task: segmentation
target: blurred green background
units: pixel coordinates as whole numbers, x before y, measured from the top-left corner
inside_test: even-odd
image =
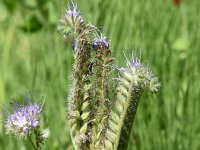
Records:
[[[129,149],[140,150],[200,150],[200,59],[200,0],[183,0],[182,3],[175,5],[172,0],[84,0],[78,0],[79,8],[82,13],[91,23],[95,25],[101,30],[111,39],[112,55],[117,58],[117,64],[121,66],[126,64],[124,62],[123,51],[129,49],[133,49],[135,44],[136,49],[142,48],[142,58],[143,62],[150,62],[152,70],[160,79],[162,86],[158,94],[154,95],[146,93],[142,96],[139,106],[134,124],[134,128],[130,142]],[[73,149],[71,143],[68,128],[66,124],[66,117],[67,97],[68,89],[71,85],[70,76],[73,60],[70,44],[61,36],[56,27],[57,21],[67,8],[67,2],[64,0],[60,1],[52,0],[0,0],[0,107],[9,102],[12,98],[23,102],[26,92],[33,91],[37,94],[38,100],[42,96],[46,99],[41,128],[45,130],[49,131],[49,138],[45,143],[44,149],[60,150]],[[28,141],[24,141],[11,136],[4,134],[3,121],[0,124],[0,149],[5,150],[21,150],[30,149],[30,145]]]

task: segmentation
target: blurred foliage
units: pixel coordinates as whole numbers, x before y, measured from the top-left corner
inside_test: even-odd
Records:
[[[85,17],[104,32],[111,40],[113,55],[117,60],[117,64],[124,65],[123,51],[127,49],[132,49],[135,44],[137,49],[142,48],[142,58],[151,64],[153,71],[156,75],[160,77],[162,87],[158,95],[144,95],[140,102],[129,147],[130,149],[147,150],[164,149],[175,150],[200,150],[200,122],[199,118],[200,108],[200,79],[199,81],[200,69],[199,53],[200,46],[199,42],[200,36],[200,0],[195,0],[191,1],[187,0],[183,0],[179,5],[174,5],[173,0],[166,1],[148,0],[111,0],[107,1],[103,0],[78,0],[80,10]],[[70,71],[72,67],[73,59],[71,49],[68,41],[63,39],[61,35],[57,32],[56,26],[58,18],[64,13],[67,6],[66,1],[44,0],[2,0],[0,3],[0,107],[11,99],[23,100],[26,92],[31,90],[37,93],[37,97],[44,96],[46,100],[41,128],[50,130],[49,138],[45,144],[44,149],[72,149],[69,133],[66,123],[67,91],[71,83],[70,78]],[[0,149],[10,150],[13,149],[29,149],[30,145],[27,141],[23,141],[4,134],[3,122],[0,125]]]
[[[40,30],[44,27],[48,25],[55,25],[56,21],[57,21],[56,18],[53,8],[54,10],[53,2],[48,0],[28,0],[30,1],[24,0],[18,0],[14,1],[10,0],[3,0],[2,4],[4,4],[4,6],[7,12],[7,17],[12,16],[10,15],[15,16],[15,13],[18,13],[21,18],[20,19],[22,20],[18,20],[19,22],[18,27],[25,32],[30,33],[30,32],[34,32]]]

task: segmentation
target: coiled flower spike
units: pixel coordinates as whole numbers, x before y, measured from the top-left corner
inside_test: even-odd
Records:
[[[119,78],[120,80],[124,78],[125,78],[128,80],[134,80],[134,84],[135,88],[137,88],[138,91],[142,91],[147,90],[149,89],[152,93],[156,93],[158,90],[160,86],[160,83],[158,82],[158,78],[156,78],[149,68],[141,64],[141,63],[138,57],[132,55],[132,59],[129,55],[128,58],[125,56],[126,58],[127,68],[119,68]],[[124,82],[122,81],[121,81],[122,83]]]
[[[111,74],[114,58],[111,57],[110,41],[95,27],[85,20],[77,9],[77,6],[72,3],[64,16],[59,20],[58,28],[63,35],[68,38],[71,43],[73,49],[75,62],[74,63],[72,71],[73,86],[70,90],[68,108],[70,133],[73,145],[76,150],[100,150],[104,149],[109,150],[123,150],[127,149],[131,131],[139,100],[144,91],[149,90],[154,93],[157,92],[160,85],[157,78],[153,75],[149,68],[141,64],[140,60],[138,59],[137,55],[127,56],[126,59],[126,67],[118,67],[119,75],[117,78],[117,85],[111,81]]]
[[[156,93],[160,86],[160,82],[159,84],[158,78],[153,75],[149,68],[142,65],[140,61],[137,56],[137,55],[130,57],[130,55],[127,56],[129,57],[124,56],[126,57],[126,61],[127,67],[123,68],[118,68],[119,72],[119,76],[118,78],[119,84],[117,88],[117,99],[115,102],[116,111],[112,111],[110,115],[111,116],[108,122],[109,122],[109,127],[107,130],[105,144],[107,149],[111,150],[114,149],[114,150],[119,149],[126,149],[128,146],[129,139],[131,134],[132,126],[136,112],[140,97],[146,90],[150,90],[151,92]]]

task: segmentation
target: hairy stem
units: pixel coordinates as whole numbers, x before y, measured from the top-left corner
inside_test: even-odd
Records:
[[[125,106],[126,111],[124,111],[121,124],[120,123],[121,129],[120,133],[119,131],[117,135],[117,140],[116,140],[118,143],[118,148],[116,149],[120,150],[124,150],[128,148],[129,140],[132,132],[130,131],[132,131],[132,127],[136,113],[136,112],[140,97],[140,94],[135,93],[138,92],[134,89],[132,92],[130,99],[129,97],[130,101],[128,106]]]
[[[88,44],[86,40],[81,38],[77,38],[75,44],[75,49],[74,47],[75,55],[75,62],[73,68],[74,85],[72,92],[72,96],[70,100],[69,107],[70,118],[71,135],[74,146],[78,149],[81,147],[83,148],[83,146],[86,147],[87,143],[89,137],[85,134],[87,130],[87,124],[86,124],[89,117],[89,110],[85,108],[84,109],[85,105],[89,99],[89,89],[87,89],[88,83],[90,82],[88,69],[90,64],[90,52],[87,44]]]

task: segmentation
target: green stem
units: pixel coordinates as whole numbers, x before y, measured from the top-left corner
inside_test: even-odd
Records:
[[[129,140],[131,136],[132,130],[132,128],[133,124],[137,109],[138,104],[140,97],[140,93],[138,96],[134,90],[133,94],[134,93],[132,98],[131,99],[128,107],[127,110],[126,115],[125,113],[123,124],[121,129],[121,133],[119,141],[118,150],[124,150],[128,148]]]
[[[123,112],[120,118],[122,118],[121,119],[118,125],[118,130],[116,134],[116,142],[114,144],[114,150],[126,150],[128,147],[128,145],[132,129],[132,127],[136,112],[138,103],[141,95],[141,93],[135,89],[134,88],[134,83],[133,79],[130,84],[130,89],[129,87],[128,94],[126,99],[126,103],[125,103]]]
[[[30,142],[34,149],[35,150],[37,150],[36,147],[33,142],[29,135],[28,134],[28,138]]]

